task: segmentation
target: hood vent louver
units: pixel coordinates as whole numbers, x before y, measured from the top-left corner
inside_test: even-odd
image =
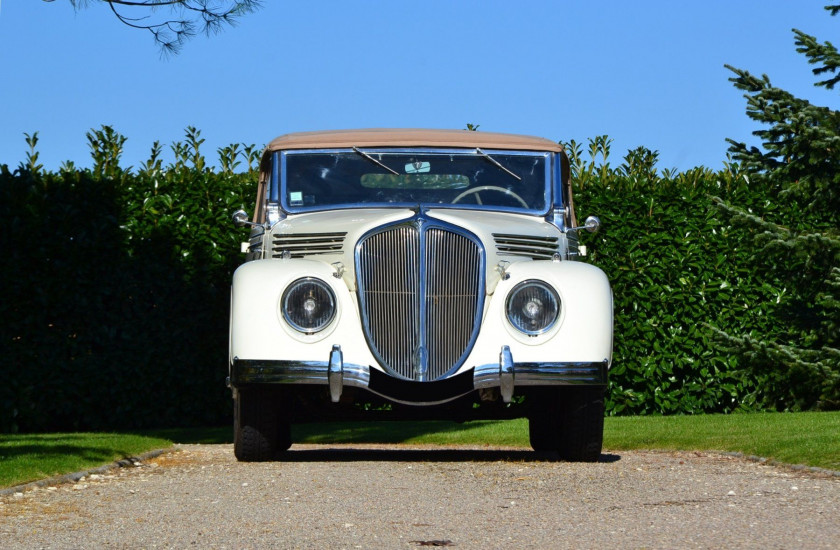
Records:
[[[339,254],[343,253],[343,246],[346,232],[335,232],[333,233],[315,233],[281,234],[274,235],[272,241],[272,258],[288,257],[295,258],[301,258],[314,255]]]
[[[535,260],[551,260],[558,251],[558,237],[503,234],[495,233],[493,235],[496,246],[497,255],[520,256],[529,257]]]

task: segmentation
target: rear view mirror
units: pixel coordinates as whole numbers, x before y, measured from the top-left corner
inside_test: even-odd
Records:
[[[430,162],[425,162],[415,161],[405,165],[405,173],[408,174],[422,173],[426,173],[430,172]]]
[[[245,211],[240,209],[233,213],[232,218],[233,223],[235,227],[244,227],[248,226],[253,225],[248,219],[248,215]]]

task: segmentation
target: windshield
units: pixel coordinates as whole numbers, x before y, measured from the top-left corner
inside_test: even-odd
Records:
[[[548,209],[550,174],[550,153],[488,150],[384,150],[352,148],[339,150],[293,151],[275,153],[274,160],[276,166],[274,186],[280,185],[278,194],[285,211],[294,212],[359,207],[392,206],[419,206],[523,211],[543,213]]]

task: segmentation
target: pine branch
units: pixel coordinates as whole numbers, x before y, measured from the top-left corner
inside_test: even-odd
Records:
[[[239,17],[257,10],[260,6],[260,0],[70,0],[71,5],[77,10],[88,7],[92,3],[106,3],[118,21],[129,27],[149,31],[164,55],[179,53],[185,42],[201,32],[207,35],[220,33],[226,26],[235,26]],[[173,17],[152,18],[159,10],[167,10]],[[43,0],[49,2],[55,0]]]
[[[766,396],[785,408],[792,406],[830,410],[840,408],[840,349],[828,346],[812,349],[799,347],[755,338],[749,335],[734,336],[711,325],[706,325],[729,350],[737,353],[749,360],[757,372],[779,372],[779,367],[784,367],[781,371],[781,379],[777,379],[775,394]],[[793,391],[789,384],[794,380],[801,384],[809,384],[815,403],[803,402],[802,392]]]
[[[789,238],[792,233],[790,229],[766,220],[742,209],[732,205],[718,197],[712,197],[713,204],[723,213],[727,216],[733,225],[747,226],[758,231],[771,235],[775,238],[781,240]]]
[[[713,203],[727,223],[746,229],[744,242],[749,242],[755,273],[776,288],[782,289],[773,305],[766,310],[769,314],[764,334],[731,335],[719,333],[742,363],[751,368],[764,386],[771,403],[785,408],[794,407],[840,408],[840,255],[840,113],[829,108],[814,105],[774,86],[767,75],[756,76],[744,70],[727,65],[734,75],[728,80],[745,95],[747,115],[762,126],[752,134],[761,140],[759,148],[728,138],[731,156],[750,174],[750,181],[763,185],[772,202],[765,211],[778,218],[771,221],[758,214],[739,208],[713,197]],[[820,42],[810,35],[794,30],[797,51],[805,55],[821,80],[815,84],[832,90],[840,80],[840,54],[830,42]],[[840,11],[840,5],[825,7],[833,16]],[[778,223],[781,216],[789,226]]]
[[[793,31],[796,36],[795,44],[797,45],[796,51],[806,55],[809,64],[816,65],[821,65],[812,70],[813,74],[818,76],[827,73],[836,75],[831,78],[815,83],[814,86],[822,86],[830,90],[840,81],[840,74],[835,74],[840,67],[840,55],[837,50],[831,43],[827,41],[823,43],[818,42],[816,38],[801,31],[794,29]]]

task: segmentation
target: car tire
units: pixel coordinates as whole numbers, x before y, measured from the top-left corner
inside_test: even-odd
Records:
[[[560,388],[543,389],[532,394],[533,401],[529,418],[529,435],[532,448],[537,452],[556,451],[560,459],[576,462],[598,462],[602,450],[604,417],[604,387],[564,387]]]
[[[527,396],[531,403],[528,425],[530,444],[535,452],[555,452],[559,447],[557,420],[557,414],[555,410],[555,398],[556,392],[548,388],[536,388]]]
[[[603,441],[604,413],[604,387],[570,387],[562,389],[559,404],[560,408],[558,437],[559,441],[558,453],[563,460],[579,462],[597,462],[600,457]]]
[[[283,412],[283,403],[279,394],[260,389],[239,389],[234,392],[234,454],[239,461],[248,462],[268,461],[274,459],[279,452],[286,450],[291,446],[290,425],[287,417]]]

